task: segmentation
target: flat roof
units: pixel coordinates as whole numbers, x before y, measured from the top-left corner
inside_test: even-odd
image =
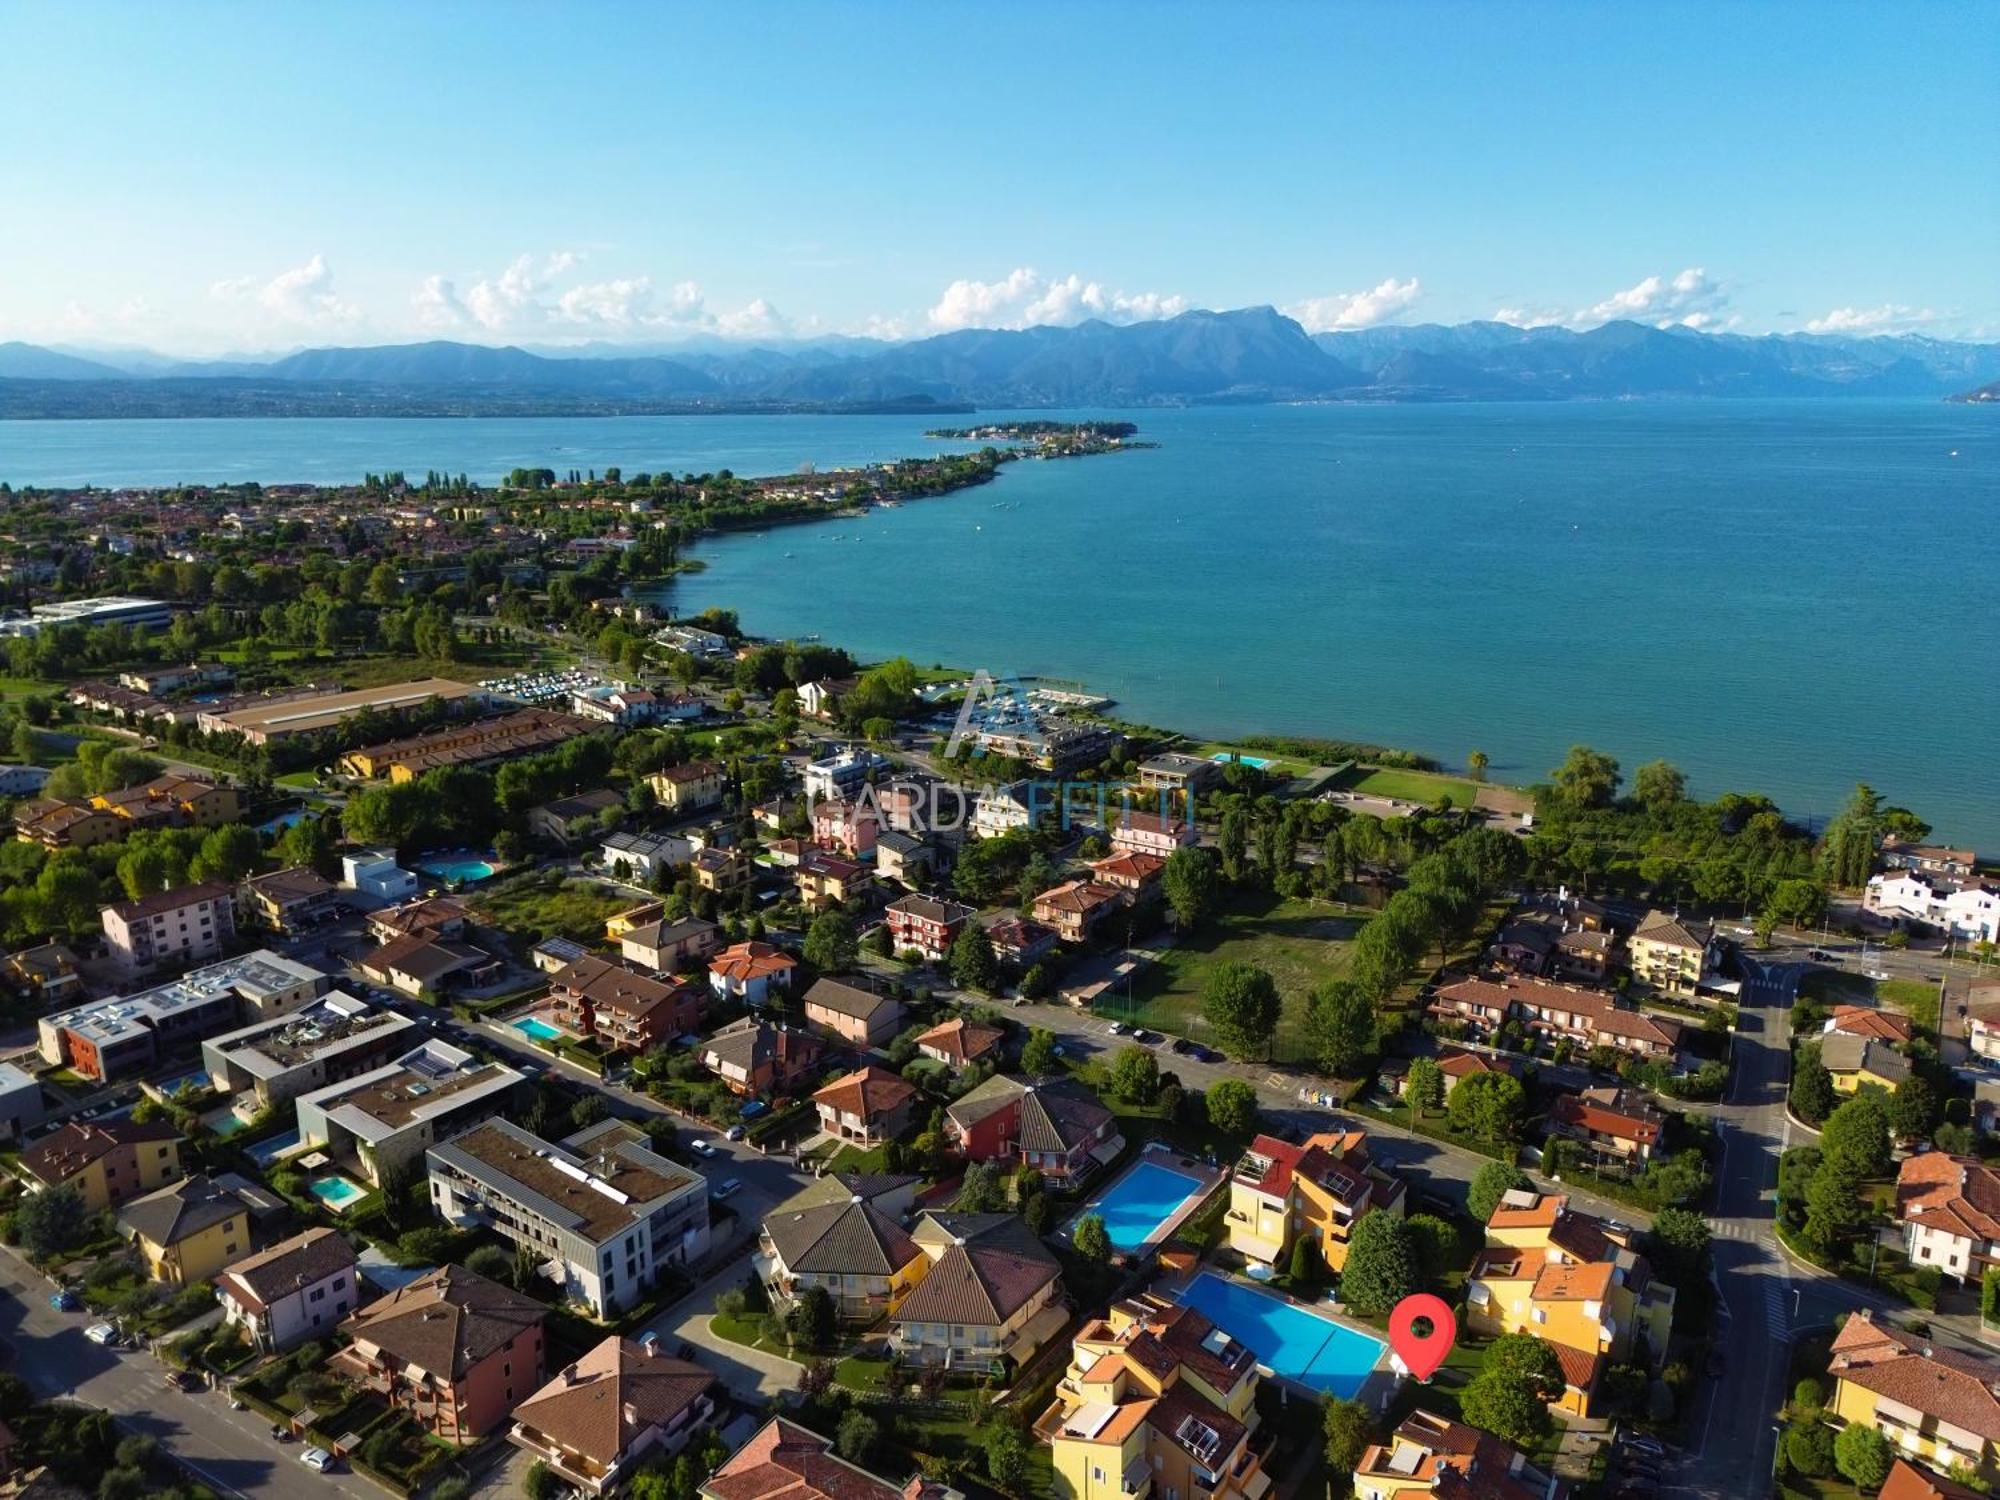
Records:
[[[421,1119],[447,1113],[463,1104],[500,1092],[523,1080],[524,1075],[505,1065],[479,1062],[470,1052],[433,1040],[381,1068],[304,1096],[300,1102],[321,1109],[327,1117],[367,1141],[379,1141]]]
[[[254,704],[220,716],[222,721],[239,730],[261,730],[267,734],[303,733],[332,725],[366,708],[393,709],[412,707],[434,698],[451,701],[479,695],[483,690],[451,679],[429,678],[389,686],[319,695],[259,706]]]
[[[416,1023],[394,1012],[378,1009],[342,991],[332,991],[307,1009],[210,1039],[208,1044],[255,1076],[268,1078],[328,1055],[336,1054],[385,1031],[414,1029]]]
[[[224,1000],[248,996],[252,999],[323,978],[323,973],[265,948],[198,969],[173,982],[128,996],[105,999],[45,1018],[44,1025],[73,1033],[96,1045],[131,1036],[140,1025],[148,1028],[169,1017]]]
[[[600,1243],[645,1218],[652,1205],[698,1186],[701,1179],[637,1144],[623,1140],[582,1153],[545,1140],[502,1119],[494,1119],[459,1137],[431,1148],[429,1155],[558,1225]]]

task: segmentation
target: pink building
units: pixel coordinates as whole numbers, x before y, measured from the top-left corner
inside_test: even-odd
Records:
[[[1112,848],[1120,853],[1151,854],[1164,859],[1180,847],[1192,845],[1197,841],[1197,831],[1188,820],[1128,810],[1110,836]]]

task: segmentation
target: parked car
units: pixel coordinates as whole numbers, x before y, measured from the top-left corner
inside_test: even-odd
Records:
[[[730,1178],[723,1181],[711,1189],[710,1196],[713,1201],[721,1202],[732,1196],[740,1190],[742,1185],[740,1179]]]
[[[1170,1050],[1176,1054],[1192,1056],[1195,1051],[1195,1044],[1185,1038],[1174,1038],[1170,1045]]]
[[[299,1455],[300,1461],[317,1472],[328,1473],[335,1467],[337,1461],[331,1453],[325,1449],[314,1446],[306,1449]]]
[[[1224,1060],[1223,1055],[1216,1051],[1200,1044],[1193,1044],[1192,1054],[1195,1060],[1207,1064],[1219,1063]]]
[[[294,1434],[289,1427],[279,1424],[273,1424],[270,1428],[270,1435],[273,1440],[279,1443],[286,1443],[294,1440]]]
[[[191,1372],[183,1370],[169,1370],[166,1375],[166,1380],[170,1386],[183,1391],[195,1391],[203,1388],[203,1383],[200,1378]]]
[[[1110,1035],[1119,1036],[1125,1035],[1129,1029],[1126,1024],[1120,1021],[1112,1021],[1108,1029]]]
[[[702,1157],[714,1157],[717,1153],[717,1149],[712,1142],[705,1139],[696,1139],[690,1143],[690,1149]]]
[[[75,1311],[80,1304],[75,1292],[68,1288],[62,1288],[51,1294],[49,1300],[50,1306],[56,1310],[63,1312]]]
[[[101,1322],[85,1328],[85,1337],[101,1346],[114,1347],[120,1343],[120,1333],[111,1323]]]
[[[726,1138],[731,1141],[742,1141],[745,1136],[745,1128],[739,1124],[730,1127],[726,1132]]]
[[[1143,1029],[1138,1029],[1132,1033],[1134,1040],[1142,1045],[1151,1046],[1156,1045],[1163,1040],[1161,1034]]]

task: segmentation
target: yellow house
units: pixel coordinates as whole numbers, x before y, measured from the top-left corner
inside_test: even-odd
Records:
[[[1891,1092],[1910,1075],[1911,1066],[1907,1058],[1884,1040],[1842,1032],[1835,1032],[1825,1036],[1821,1044],[1820,1057],[1836,1092],[1853,1095],[1863,1087],[1875,1087]]]
[[[1034,1431],[1051,1446],[1056,1495],[1071,1500],[1259,1500],[1272,1485],[1249,1441],[1258,1425],[1256,1360],[1251,1351],[1198,1313],[1149,1293],[1113,1304],[1106,1317],[1087,1323],[1075,1337],[1071,1362]]]
[[[827,1290],[842,1320],[872,1325],[895,1310],[930,1270],[932,1263],[909,1233],[878,1207],[857,1195],[831,1199],[811,1188],[773,1209],[763,1223],[755,1270],[777,1298],[791,1300],[813,1286]]]
[[[647,780],[660,807],[674,813],[688,813],[721,804],[726,788],[726,775],[723,767],[714,762],[696,761],[652,773]]]
[[[249,1210],[241,1197],[198,1174],[130,1202],[118,1215],[118,1228],[143,1254],[151,1277],[178,1286],[208,1279],[251,1252]]]
[[[1582,1417],[1590,1414],[1599,1377],[1609,1363],[1641,1362],[1657,1367],[1666,1356],[1675,1302],[1674,1289],[1655,1279],[1649,1261],[1633,1247],[1631,1233],[1568,1209],[1566,1197],[1519,1190],[1506,1194],[1488,1220],[1486,1245],[1474,1262],[1467,1282],[1467,1322],[1482,1334],[1527,1333],[1552,1345],[1563,1367],[1566,1389],[1555,1405]]]
[[[98,1123],[72,1122],[38,1141],[21,1154],[19,1169],[32,1190],[67,1188],[77,1191],[89,1213],[102,1212],[180,1178],[179,1131],[164,1119],[139,1124],[128,1119]]]
[[[606,919],[605,932],[607,940],[617,941],[636,928],[660,921],[664,915],[664,902],[655,900],[642,903],[628,910],[614,914]]]
[[[2000,1474],[2000,1363],[1940,1347],[1917,1335],[1874,1323],[1866,1310],[1853,1313],[1832,1341],[1828,1373],[1835,1387],[1825,1414],[1842,1426],[1855,1421],[1877,1428],[1893,1450],[1942,1472],[1957,1464],[1976,1470],[1986,1484]]]
[[[1713,923],[1681,918],[1655,909],[1649,912],[1629,939],[1629,961],[1634,977],[1652,988],[1669,995],[1685,998],[1697,994],[1703,975],[1712,967],[1716,938]]]
[[[1352,1227],[1370,1212],[1405,1213],[1406,1196],[1402,1182],[1371,1162],[1364,1132],[1323,1132],[1298,1145],[1264,1135],[1256,1136],[1232,1172],[1227,1223],[1231,1247],[1250,1259],[1282,1268],[1301,1234],[1315,1239],[1328,1266],[1337,1272],[1343,1268]]]
[[[1369,1446],[1353,1474],[1357,1500],[1457,1500],[1549,1500],[1559,1492],[1555,1479],[1528,1464],[1524,1456],[1499,1438],[1420,1409],[1398,1426],[1388,1443]]]

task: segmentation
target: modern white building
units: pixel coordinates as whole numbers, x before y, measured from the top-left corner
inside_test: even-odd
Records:
[[[362,896],[384,903],[402,902],[416,896],[419,888],[417,875],[399,867],[393,850],[369,849],[342,856],[342,884]]]
[[[236,939],[234,888],[218,883],[203,883],[152,893],[136,900],[102,908],[100,917],[106,945],[127,975],[139,975],[156,969],[217,958],[234,945]]]
[[[809,802],[841,800],[852,797],[871,775],[887,770],[892,764],[887,758],[868,748],[848,746],[829,757],[809,763],[803,771],[804,793]]]
[[[634,883],[651,885],[661,872],[677,869],[691,862],[696,851],[690,839],[676,835],[614,833],[606,838],[601,845],[601,857],[606,870]]]
[[[0,1063],[0,1141],[20,1141],[27,1131],[41,1124],[45,1117],[45,1109],[41,1087],[34,1075],[11,1063]]]
[[[1864,909],[1883,920],[1929,928],[1966,942],[2000,942],[2000,887],[1983,880],[1958,881],[1910,869],[1897,869],[1869,877],[1864,898]]]
[[[399,1014],[376,1007],[336,989],[298,1012],[209,1038],[202,1045],[203,1064],[214,1087],[223,1094],[244,1095],[249,1112],[288,1102],[303,1094],[370,1070],[411,1047],[418,1024]]]
[[[407,1163],[418,1162],[429,1147],[501,1111],[524,1075],[507,1066],[482,1062],[466,1050],[432,1039],[393,1063],[299,1097],[295,1105],[300,1139],[380,1187],[386,1174]]]
[[[35,636],[43,630],[62,625],[79,625],[87,628],[112,624],[124,624],[136,629],[164,628],[173,622],[173,606],[167,602],[132,596],[102,596],[95,598],[62,601],[35,606],[26,617],[0,621],[0,636]]]
[[[332,1228],[316,1227],[234,1264],[215,1278],[216,1294],[227,1322],[242,1327],[256,1349],[282,1351],[306,1339],[329,1337],[340,1322],[359,1306],[357,1258],[352,1246]]]

